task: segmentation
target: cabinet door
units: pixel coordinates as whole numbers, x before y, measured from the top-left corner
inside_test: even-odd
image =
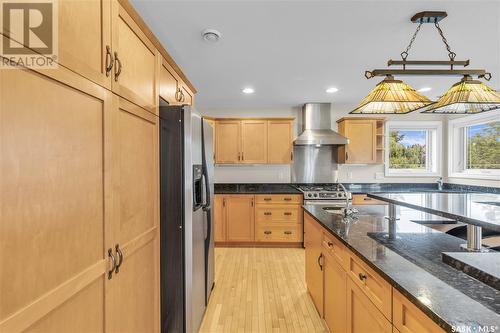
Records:
[[[111,18],[111,0],[83,0],[77,1],[67,0],[59,1],[58,43],[59,45],[59,52],[58,63],[107,88],[111,88],[111,71],[106,75],[106,66],[111,64],[111,26],[110,22]]]
[[[159,330],[159,293],[158,286],[159,280],[158,213],[158,134],[157,117],[141,108],[121,98],[115,97],[115,106],[113,114],[113,135],[111,144],[113,148],[113,162],[111,166],[113,191],[110,195],[114,203],[114,213],[112,217],[113,246],[118,243],[123,253],[123,261],[118,273],[113,275],[107,304],[110,317],[106,322],[108,332],[151,332]]]
[[[112,83],[112,88],[117,94],[154,113],[158,97],[155,89],[156,85],[155,71],[156,67],[156,50],[154,46],[124,9],[117,1],[113,1],[112,12],[112,44],[113,54],[115,61],[113,70],[114,76]]]
[[[393,300],[393,323],[395,328],[402,333],[444,333],[445,331],[435,323],[420,310],[398,291],[394,289]]]
[[[184,84],[183,84],[181,88],[181,99],[182,104],[193,105],[194,103],[194,95],[192,91]]]
[[[322,233],[320,226],[306,212],[304,215],[304,236],[305,258],[305,275],[307,288],[316,307],[321,317],[323,317],[323,256],[321,251]]]
[[[347,327],[347,333],[392,333],[392,325],[376,307],[372,303],[359,287],[353,282],[351,278],[347,278]]]
[[[349,163],[376,163],[376,120],[356,120],[352,121],[350,120],[346,122],[346,136],[349,140],[349,144],[347,145],[346,162]]]
[[[43,332],[68,331],[103,332],[105,323],[104,309],[105,295],[109,282],[105,276],[108,262],[106,248],[109,236],[106,229],[112,207],[106,196],[109,191],[106,174],[108,157],[110,152],[107,139],[110,125],[109,117],[112,105],[110,92],[61,66],[57,69],[40,70],[43,75],[30,70],[18,69],[0,71],[0,177],[1,191],[0,230],[0,332],[34,331]]]
[[[254,241],[254,196],[250,195],[230,195],[226,196],[226,204],[225,208],[226,212],[226,219],[227,241]]]
[[[240,159],[240,121],[236,120],[226,120],[222,121],[216,121],[216,141],[216,163],[239,163]]]
[[[346,274],[341,265],[334,258],[329,255],[325,255],[324,288],[324,318],[331,333],[346,333]]]
[[[160,69],[159,88],[159,94],[169,105],[173,105],[180,104],[180,95],[179,91],[180,87],[178,76],[168,63],[162,58],[162,64]]]
[[[241,162],[250,164],[255,163],[267,163],[267,120],[243,120],[241,123]]]
[[[292,126],[293,122],[288,120],[281,121],[277,120],[268,120],[268,141],[267,162],[271,164],[287,164],[292,162],[293,156],[292,137],[293,133],[292,130]]]
[[[225,200],[224,196],[220,195],[215,195],[214,210],[214,238],[215,242],[226,242],[226,233],[225,204]]]

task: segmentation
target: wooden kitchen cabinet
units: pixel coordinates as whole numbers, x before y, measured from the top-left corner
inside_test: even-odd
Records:
[[[346,301],[347,289],[346,285],[347,281],[346,273],[340,263],[327,251],[325,254],[324,275],[324,319],[331,333],[345,333],[347,328],[346,321],[346,317],[347,305]]]
[[[339,133],[349,139],[349,143],[343,146],[339,146],[338,153],[338,162],[346,164],[383,163],[383,138],[384,118],[369,118],[345,117],[337,121]]]
[[[314,219],[307,214],[304,215],[304,236],[305,258],[305,275],[307,288],[310,294],[314,304],[321,317],[323,317],[323,272],[324,260],[322,252],[322,229]]]
[[[445,331],[430,319],[420,310],[398,291],[394,288],[393,299],[393,323],[395,328],[402,333],[444,333]]]
[[[180,95],[181,100],[181,104],[189,105],[193,105],[194,103],[194,94],[189,88],[186,84],[183,83],[180,90],[181,96]]]
[[[226,224],[225,203],[225,199],[223,195],[215,195],[214,198],[214,242],[226,242]]]
[[[180,104],[181,97],[180,94],[180,80],[177,74],[166,60],[162,58],[159,74],[159,93],[160,97],[166,101],[170,105],[175,105]]]
[[[287,164],[293,162],[293,121],[289,120],[269,120],[267,130],[267,163],[272,164]]]
[[[392,333],[392,325],[389,320],[385,318],[383,314],[379,311],[361,289],[351,278],[347,278],[346,282],[347,296],[347,319],[346,321],[348,333],[364,333],[368,332],[373,333]]]
[[[140,106],[153,113],[158,102],[158,95],[156,87],[156,62],[157,52],[153,44],[127,12],[117,1],[112,1],[112,46],[114,61],[112,86],[112,90],[117,94]]]
[[[380,201],[367,196],[366,194],[352,194],[352,204],[355,205],[386,205],[389,203],[381,201]]]
[[[267,162],[267,122],[266,120],[241,120],[241,163],[252,164],[262,164]]]
[[[215,152],[216,156],[215,163],[239,163],[241,158],[240,151],[240,133],[241,129],[240,125],[240,121],[236,120],[226,120],[222,121],[217,121],[216,124],[215,136],[216,134],[215,147],[216,147]]]
[[[224,195],[225,202],[226,238],[228,242],[249,242],[254,241],[254,195]]]

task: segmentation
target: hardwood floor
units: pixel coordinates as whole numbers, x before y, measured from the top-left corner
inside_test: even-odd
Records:
[[[254,332],[258,333],[271,332],[326,332],[322,322],[306,290],[304,271],[304,249],[300,248],[215,248],[215,263],[216,267],[215,286],[201,327],[200,332],[220,333],[225,332]]]

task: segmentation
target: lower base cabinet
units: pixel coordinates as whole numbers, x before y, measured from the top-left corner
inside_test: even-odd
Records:
[[[346,299],[347,293],[347,278],[346,273],[338,262],[330,255],[326,253],[325,257],[324,272],[324,319],[331,333],[339,333],[347,331],[346,313],[347,307]]]

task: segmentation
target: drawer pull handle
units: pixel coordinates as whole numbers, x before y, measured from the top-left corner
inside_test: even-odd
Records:
[[[365,196],[364,201],[368,201],[372,200],[372,198],[366,197]]]
[[[262,200],[266,201],[270,201],[273,199],[271,198],[265,198]]]
[[[288,197],[284,198],[284,201],[291,201],[292,199]]]
[[[366,280],[367,278],[367,276],[365,274],[361,273],[359,273],[358,276],[361,281]]]
[[[268,230],[264,231],[264,234],[268,235],[273,233],[271,232],[273,231],[266,231]]]
[[[269,216],[273,214],[270,212],[264,212],[264,215]]]
[[[286,216],[290,216],[293,214],[290,212],[284,212],[284,215]]]
[[[333,248],[333,243],[331,241],[327,241],[329,242],[327,243],[329,248]]]
[[[321,271],[323,271],[323,267],[322,262],[323,254],[321,253],[318,258],[317,261],[317,262],[319,266]]]
[[[113,272],[115,271],[116,265],[116,260],[113,254],[113,252],[111,248],[109,249],[108,250],[108,256],[111,261],[111,268],[108,272],[108,279],[111,279],[112,277]]]
[[[290,231],[284,231],[284,234],[286,235],[290,235],[293,233]]]

